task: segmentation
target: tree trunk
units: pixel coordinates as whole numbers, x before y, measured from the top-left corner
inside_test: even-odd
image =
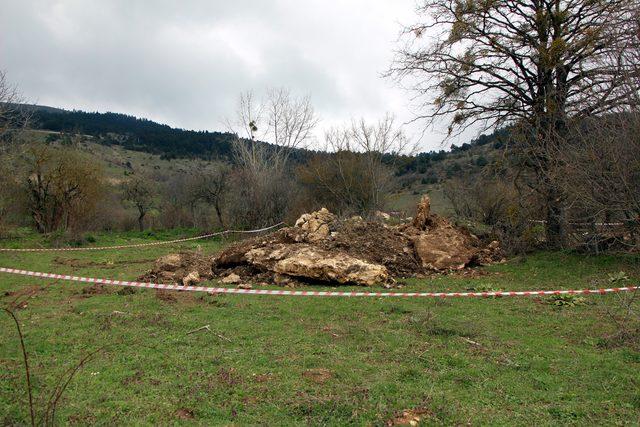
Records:
[[[144,222],[145,212],[140,210],[138,218],[139,231],[144,231]]]
[[[218,202],[217,201],[214,205],[217,216],[221,226],[224,230],[224,225],[222,216],[221,209]]]
[[[565,228],[564,207],[562,198],[558,190],[554,188],[550,188],[547,193],[546,234],[547,245],[553,249],[560,249],[564,247],[565,239]]]

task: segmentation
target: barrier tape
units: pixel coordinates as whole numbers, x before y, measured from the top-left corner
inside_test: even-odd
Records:
[[[204,239],[216,236],[230,234],[252,234],[270,230],[285,224],[281,221],[280,223],[260,229],[252,230],[227,230],[194,237],[178,239],[167,241],[122,245],[95,247],[83,247],[61,248],[0,248],[0,252],[50,252],[69,251],[104,250],[115,249],[136,248],[171,244],[197,240]]]
[[[306,296],[329,297],[419,297],[444,298],[469,297],[508,297],[529,296],[597,294],[603,294],[639,290],[640,286],[633,286],[602,289],[562,290],[512,291],[474,292],[454,292],[450,293],[436,292],[370,292],[318,291],[302,291],[230,288],[195,286],[183,286],[171,284],[159,284],[84,277],[38,272],[0,267],[0,273],[6,273],[34,277],[118,286],[182,291],[205,292],[216,294],[274,295],[279,296]]]
[[[620,222],[611,223],[603,222],[598,222],[594,223],[584,222],[581,223],[577,222],[568,222],[569,225],[582,226],[593,226],[591,225],[600,226],[613,226],[611,227],[620,226],[624,226],[625,224],[626,223]],[[534,223],[542,224],[546,224],[548,222],[545,220],[534,220],[530,219],[529,222]]]

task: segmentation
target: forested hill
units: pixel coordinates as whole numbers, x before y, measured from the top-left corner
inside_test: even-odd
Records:
[[[123,114],[59,110],[47,107],[32,106],[32,128],[65,133],[90,135],[96,137],[100,143],[108,145],[120,145],[128,149],[148,152],[161,155],[165,158],[186,157],[195,157],[209,159],[219,158],[228,159],[231,154],[231,143],[235,135],[225,132],[193,131],[173,128],[167,125],[157,123],[149,120]]]
[[[231,150],[234,134],[226,132],[193,131],[173,128],[166,125],[124,114],[72,111],[36,105],[25,106],[30,110],[32,117],[32,127],[36,129],[71,134],[89,135],[96,138],[96,142],[106,145],[119,145],[127,149],[146,152],[159,155],[166,159],[179,158],[193,158],[231,160]],[[410,175],[427,183],[437,182],[452,176],[459,175],[463,171],[473,174],[490,162],[496,148],[500,148],[508,136],[508,130],[502,129],[488,135],[483,135],[467,143],[444,150],[424,152],[410,157],[404,156],[398,161],[389,158],[389,162],[395,164],[397,176]],[[306,150],[296,150],[291,159],[304,163],[313,152]]]

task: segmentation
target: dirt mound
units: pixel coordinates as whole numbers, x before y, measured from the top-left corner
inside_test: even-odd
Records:
[[[325,209],[301,216],[294,225],[269,234],[233,244],[214,257],[208,257],[198,253],[171,254],[158,259],[153,270],[140,278],[144,280],[168,282],[190,285],[215,277],[228,284],[238,284],[271,282],[287,286],[302,282],[363,285],[390,284],[398,277],[409,277],[433,272],[459,270],[474,265],[488,263],[499,258],[499,246],[496,241],[486,246],[466,229],[455,226],[446,219],[430,213],[430,199],[425,195],[418,206],[417,213],[412,222],[393,226],[356,217],[342,221]]]
[[[368,286],[375,283],[383,284],[392,282],[392,277],[420,275],[430,271],[458,270],[469,266],[490,262],[497,257],[499,246],[496,241],[485,247],[480,240],[465,229],[455,226],[444,218],[431,214],[429,197],[424,196],[418,207],[418,212],[412,223],[391,226],[378,222],[366,221],[358,217],[341,221],[325,209],[301,217],[294,227],[285,228],[269,235],[241,242],[226,249],[213,260],[213,273],[221,277],[236,274],[246,281],[265,280],[280,282],[295,281],[317,281],[341,284],[355,284]]]
[[[211,266],[214,257],[204,255],[198,252],[182,252],[184,253],[170,254],[157,259],[152,270],[137,279],[141,281],[151,282],[172,283],[182,285],[194,285],[201,281],[213,278]]]

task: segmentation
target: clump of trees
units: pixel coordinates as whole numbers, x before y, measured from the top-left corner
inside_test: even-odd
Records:
[[[94,212],[103,192],[102,187],[103,179],[101,170],[93,164],[92,160],[72,150],[54,148],[46,145],[36,144],[30,144],[26,147],[23,158],[25,163],[19,187],[26,189],[26,205],[37,230],[43,233],[51,232],[60,229],[68,229],[76,222],[88,217]]]
[[[395,187],[394,173],[396,169],[395,162],[403,155],[411,154],[413,148],[408,140],[394,124],[394,118],[388,115],[374,124],[368,124],[363,119],[352,122],[350,126],[340,129],[333,129],[325,134],[325,153],[319,153],[305,165],[299,168],[298,176],[308,191],[314,204],[325,206],[331,210],[343,215],[357,214],[368,215],[384,208],[388,196]]]

